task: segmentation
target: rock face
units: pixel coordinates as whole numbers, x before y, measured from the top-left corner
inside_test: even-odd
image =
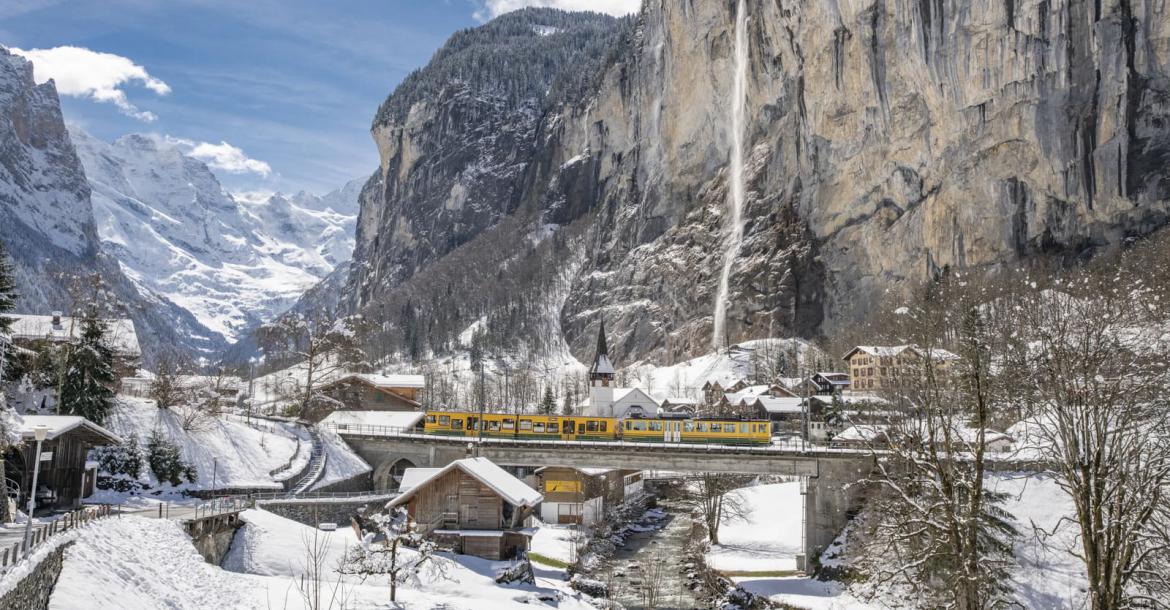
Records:
[[[210,353],[223,347],[187,312],[123,275],[117,261],[101,250],[85,174],[63,121],[54,84],[35,85],[31,63],[0,48],[0,238],[13,260],[19,293],[18,311],[43,314],[53,310],[70,310],[79,298],[91,298],[91,293],[70,294],[81,278],[100,273],[105,285],[101,297],[116,304],[114,313],[132,318],[147,361],[152,360],[160,351],[177,348],[192,352]]]
[[[1158,4],[1113,0],[859,2],[746,0],[749,55],[745,145],[747,193],[743,245],[733,265],[727,327],[729,341],[790,334],[809,335],[859,314],[879,293],[930,277],[944,268],[988,268],[1035,256],[1080,256],[1164,226],[1170,204],[1170,18]],[[347,290],[352,309],[368,309],[406,281],[425,282],[428,268],[463,244],[500,236],[492,227],[508,216],[533,227],[583,225],[575,262],[579,263],[559,317],[568,342],[584,356],[600,315],[608,319],[623,357],[672,359],[709,349],[727,195],[735,3],[647,0],[637,18],[611,23],[610,45],[581,95],[516,102],[490,97],[514,80],[523,47],[510,48],[518,62],[468,83],[430,65],[419,73],[443,84],[438,96],[391,95],[372,128],[384,162],[363,193],[355,258]],[[530,25],[555,13],[520,12],[495,20]],[[525,245],[501,240],[496,247],[527,257]],[[563,69],[548,67],[553,82]]]

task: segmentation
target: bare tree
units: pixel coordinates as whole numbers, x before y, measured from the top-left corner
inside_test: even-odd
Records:
[[[702,473],[693,482],[694,488],[688,496],[693,512],[699,516],[706,529],[708,539],[711,544],[718,544],[720,527],[724,523],[737,521],[747,517],[747,507],[738,489],[747,482],[743,476],[714,473]]]
[[[346,608],[346,595],[339,565],[335,568],[327,565],[331,537],[329,533],[323,533],[315,526],[311,533],[302,532],[302,546],[304,550],[301,566],[301,574],[296,583],[297,591],[301,596],[305,606],[311,610],[329,610],[335,607]],[[328,582],[331,571],[338,574],[330,587]]]
[[[1170,512],[1170,395],[1165,359],[1167,314],[1165,301],[1155,295],[1166,287],[1147,284],[1148,270],[1122,271],[1105,276],[1079,273],[1047,290],[1036,290],[1012,304],[1019,316],[1017,328],[1027,347],[1021,360],[1030,383],[1022,398],[1030,402],[1028,411],[1035,414],[1028,428],[1036,446],[1075,506],[1074,524],[1079,530],[1079,547],[1067,550],[1084,562],[1088,575],[1089,602],[1094,610],[1140,607],[1170,607]]]
[[[183,402],[188,398],[188,394],[182,383],[182,374],[189,369],[184,365],[184,361],[178,355],[167,353],[159,357],[154,377],[151,381],[148,392],[150,398],[154,400],[158,409],[167,409]]]
[[[367,365],[364,352],[360,348],[359,336],[365,331],[365,323],[358,315],[338,319],[329,312],[323,310],[309,314],[291,313],[259,329],[257,337],[271,360],[299,364],[303,373],[294,385],[300,418],[308,417],[313,410],[315,400],[320,398],[320,388],[340,372],[364,369]]]

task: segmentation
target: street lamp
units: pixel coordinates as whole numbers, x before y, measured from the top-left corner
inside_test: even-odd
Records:
[[[31,551],[30,545],[31,541],[33,516],[35,509],[35,499],[39,474],[39,467],[41,460],[42,443],[47,437],[48,428],[42,425],[34,426],[34,437],[36,441],[36,448],[34,456],[35,461],[34,466],[34,474],[28,500],[28,510],[24,540],[25,553],[24,555],[26,559]]]

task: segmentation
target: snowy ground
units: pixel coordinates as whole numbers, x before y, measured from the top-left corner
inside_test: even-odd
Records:
[[[1083,567],[1067,550],[1075,543],[1075,527],[1068,523],[1060,524],[1061,517],[1072,517],[1072,501],[1049,476],[1021,473],[996,473],[988,477],[989,488],[1010,494],[1004,508],[1014,516],[1021,535],[1015,544],[1015,554],[1020,566],[1013,571],[1013,589],[1019,603],[1025,608],[1059,608],[1082,607],[1084,600],[1081,590],[1086,580]],[[790,550],[799,548],[801,498],[796,482],[750,488],[744,491],[755,511],[749,522],[724,525],[720,535],[724,545],[708,554],[708,559],[720,570],[783,570]],[[803,577],[761,577],[735,578],[745,589],[793,607],[814,610],[868,610],[900,607],[895,601],[869,602],[860,600],[839,583],[819,581]],[[723,549],[745,542],[760,551],[757,557]],[[1042,541],[1032,526],[1056,533]],[[754,531],[754,537],[744,537]]]
[[[106,426],[124,438],[136,435],[142,448],[153,430],[158,430],[179,446],[185,460],[196,467],[198,479],[196,483],[182,486],[183,489],[238,488],[282,488],[269,473],[287,462],[296,450],[296,441],[291,433],[278,431],[270,432],[259,430],[237,422],[219,418],[210,419],[196,429],[188,431],[183,430],[178,415],[170,410],[160,410],[149,400],[119,395],[119,406],[111,413]]]
[[[540,524],[531,541],[531,551],[542,556],[562,562],[569,563],[575,559],[573,549],[575,541],[579,541],[585,539],[585,534],[574,527],[566,525]]]
[[[724,523],[719,530],[720,544],[712,547],[705,557],[707,564],[717,570],[727,572],[763,572],[792,571],[796,569],[795,556],[802,552],[802,501],[799,481],[748,487],[737,492],[748,512],[748,518]]]
[[[53,595],[50,608],[62,610],[231,608],[235,609],[306,608],[298,587],[304,569],[305,540],[312,540],[314,529],[260,510],[244,512],[245,526],[235,541],[223,569],[204,563],[176,522],[129,517],[99,522],[67,552],[61,579]],[[568,589],[558,571],[538,568],[536,586],[496,585],[493,573],[503,564],[465,556],[445,556],[446,574],[419,584],[399,587],[399,602],[404,609],[497,610],[542,607],[538,597],[560,597],[555,606],[563,610],[589,610],[593,608]],[[358,542],[352,531],[341,529],[331,533],[317,532],[324,549],[326,574],[323,597],[340,600],[334,606],[356,609],[388,607],[389,586],[380,576],[363,582],[352,576],[341,577],[333,568],[348,546]]]
[[[310,491],[319,489],[370,471],[370,465],[354,452],[350,446],[335,432],[329,429],[318,427],[319,434],[325,446],[327,455],[326,467],[321,479],[313,485]]]

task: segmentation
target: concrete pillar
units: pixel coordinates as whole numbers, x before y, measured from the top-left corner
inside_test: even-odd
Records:
[[[867,486],[865,480],[872,469],[872,460],[868,458],[854,459],[820,459],[818,466],[818,476],[805,479],[804,509],[805,517],[805,545],[806,563],[811,567],[819,564],[820,556],[844,528],[863,500]]]

